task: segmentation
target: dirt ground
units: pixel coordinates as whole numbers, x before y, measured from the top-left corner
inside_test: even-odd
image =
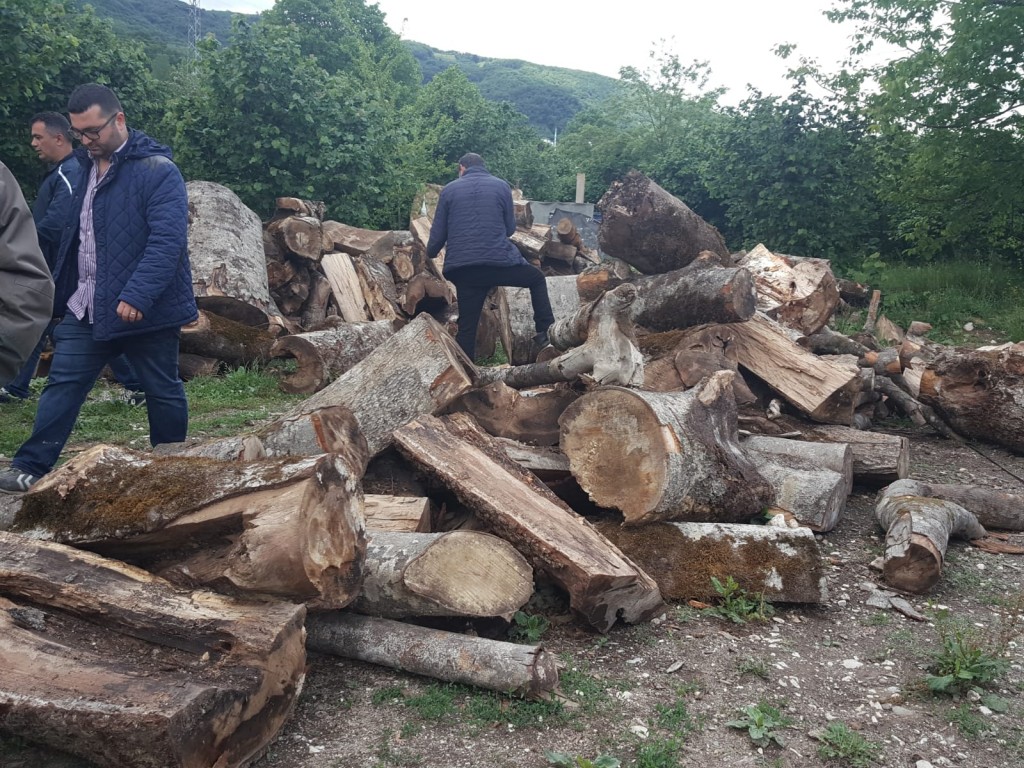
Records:
[[[951,544],[942,580],[928,596],[907,598],[926,621],[866,605],[867,598],[884,583],[870,564],[881,552],[882,536],[873,519],[874,491],[856,487],[837,529],[820,537],[820,547],[829,564],[829,603],[815,608],[777,605],[775,615],[765,622],[738,624],[674,603],[660,619],[635,627],[618,626],[605,636],[586,630],[568,616],[560,596],[545,590],[527,612],[543,614],[551,623],[540,642],[564,662],[560,696],[550,702],[523,702],[339,658],[311,655],[305,687],[293,718],[256,768],[292,768],[416,766],[427,768],[551,766],[546,751],[592,760],[603,754],[640,768],[683,766],[775,766],[870,765],[981,768],[1024,766],[1024,556],[986,554],[959,541]],[[902,431],[912,439],[912,477],[933,482],[969,483],[1024,493],[1024,458],[986,445],[958,445],[920,431]],[[1005,649],[1009,666],[993,683],[955,696],[929,693],[923,682],[942,638],[956,635],[952,627],[982,646]],[[84,768],[82,761],[36,750],[19,739],[0,740],[0,764],[6,768]],[[758,747],[745,730],[726,724],[742,718],[741,709],[764,702],[778,710],[779,724],[769,729],[785,742]],[[835,748],[846,757],[829,759],[820,754],[822,731],[841,723],[869,745],[857,753],[852,741]],[[1009,539],[1024,546],[1024,534]]]

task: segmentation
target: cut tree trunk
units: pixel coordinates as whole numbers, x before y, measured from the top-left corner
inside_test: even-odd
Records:
[[[292,418],[334,405],[342,405],[354,412],[373,457],[391,445],[393,430],[422,414],[439,412],[472,388],[475,369],[451,336],[429,315],[420,315],[332,383],[295,407],[282,418]]]
[[[542,261],[542,250],[549,241],[550,228],[540,229],[540,233],[536,232],[534,228],[527,230],[517,228],[515,232],[509,238],[526,260],[537,265]]]
[[[523,556],[504,540],[485,532],[457,531],[445,533],[390,533],[372,530],[367,552],[366,573],[361,592],[351,608],[358,613],[396,619],[418,616],[500,617],[508,621],[529,599],[533,592],[533,571]]]
[[[970,540],[984,537],[987,533],[973,514],[954,502],[920,496],[904,494],[900,483],[895,483],[882,491],[876,505],[876,518],[886,534],[883,561],[883,574],[887,583],[899,589],[916,594],[924,593],[939,581],[949,538],[953,536]]]
[[[506,288],[500,289],[505,299],[499,301],[499,325],[502,344],[512,365],[522,365],[534,362],[536,351],[532,342],[536,331],[529,288]],[[571,317],[581,306],[574,275],[547,277],[547,290],[555,320]]]
[[[822,559],[813,533],[805,528],[793,529],[759,525],[704,523],[658,523],[632,528],[624,527],[611,522],[597,523],[598,530],[635,561],[656,580],[663,595],[668,599],[709,601],[719,597],[711,581],[713,577],[724,583],[730,576],[747,592],[773,602],[820,604],[827,601],[827,580]]]
[[[665,273],[685,267],[703,251],[716,253],[724,267],[732,264],[729,252],[720,233],[682,202],[642,174],[634,171],[614,182],[597,203],[597,208],[603,213],[599,234],[599,248],[607,255],[627,262],[645,274]]]
[[[815,333],[825,326],[841,300],[837,284],[828,260],[807,258],[795,259],[770,251],[760,243],[736,264],[752,272],[757,291],[757,308],[781,324],[807,334]]]
[[[338,251],[354,256],[368,255],[381,261],[390,260],[393,246],[404,238],[408,239],[408,234],[396,231],[381,231],[356,228],[336,221],[324,221],[322,229],[322,248],[324,252]]]
[[[619,285],[630,280],[633,276],[630,265],[619,259],[609,259],[588,267],[576,276],[577,291],[581,301],[589,302],[598,299],[603,292],[613,289]]]
[[[258,215],[245,206],[234,192],[221,185],[204,181],[192,181],[187,184],[189,207],[188,246],[194,293],[197,297],[227,296],[252,305],[279,324],[281,313],[270,295],[263,239],[263,227]]]
[[[442,278],[422,272],[415,275],[407,284],[403,293],[400,297],[400,306],[403,312],[409,317],[413,317],[422,312],[428,312],[433,315],[440,315],[444,309],[455,303],[456,299],[452,286]]]
[[[579,484],[599,506],[622,510],[627,526],[667,520],[714,522],[746,522],[770,502],[774,491],[739,446],[736,408],[731,387],[733,372],[717,372],[698,387],[686,392],[659,393],[609,387],[590,392],[571,405],[561,417],[561,447]]]
[[[605,633],[620,618],[629,623],[643,622],[663,610],[663,603],[654,582],[548,490],[538,479],[509,459],[505,452],[465,417],[459,414],[442,419],[424,416],[395,431],[395,441],[400,451],[430,476],[445,484],[474,514],[526,556],[535,568],[544,572],[569,593],[571,609],[588,624]]]
[[[282,377],[279,384],[281,390],[290,393],[311,394],[318,391],[362,360],[396,332],[395,323],[387,321],[345,323],[326,329],[281,337],[272,345],[269,355],[271,359],[294,359],[297,364],[297,370]]]
[[[944,421],[961,435],[1000,445],[1019,453],[1024,450],[1024,342],[980,349],[948,349],[938,354],[929,364],[920,381],[920,401],[933,408]]]
[[[558,683],[558,667],[556,657],[539,647],[504,642],[462,635],[389,620],[341,612],[309,616],[307,620],[307,645],[310,650],[342,656],[437,679],[530,698],[539,697],[555,689]]]
[[[849,445],[834,443],[817,444],[764,436],[753,436],[740,443],[762,475],[771,483],[775,491],[774,505],[791,512],[799,523],[819,532],[831,531],[842,515],[852,487],[853,455]]]
[[[113,632],[184,652],[184,657],[166,652],[153,667],[137,666],[152,655],[145,649],[129,658],[97,654],[107,638],[99,637],[93,647],[71,650],[39,635],[10,627],[11,610],[0,610],[0,657],[4,672],[0,692],[0,729],[89,759],[100,766],[156,768],[196,768],[213,765],[235,768],[254,760],[276,736],[292,710],[304,678],[305,658],[302,606],[284,603],[243,603],[211,593],[183,592],[140,569],[67,547],[0,532],[0,594],[86,620]],[[166,672],[170,660],[181,658],[175,669]]]
[[[250,327],[201,310],[198,318],[194,323],[181,327],[180,346],[181,352],[219,360],[233,369],[267,362],[270,358],[270,351],[276,339],[269,330]]]
[[[432,531],[433,504],[428,497],[416,496],[399,496],[383,494],[366,494],[364,498],[364,513],[367,529],[372,532],[382,531],[392,533],[426,533]]]
[[[455,410],[468,411],[490,435],[536,445],[557,445],[559,438],[558,420],[565,408],[580,396],[577,391],[563,386],[519,391],[499,381],[467,393],[458,402]]]
[[[282,249],[289,253],[313,262],[319,262],[323,251],[323,222],[317,217],[294,215],[272,220],[267,226],[267,230],[277,242]]]
[[[919,496],[949,501],[959,505],[968,510],[985,528],[1015,531],[1024,531],[1024,494],[1008,493],[974,485],[942,484],[904,479],[893,483],[887,490],[890,494]]]
[[[321,325],[326,318],[328,305],[333,291],[330,283],[324,275],[317,271],[310,270],[310,290],[306,302],[302,308],[300,324],[303,329],[312,329]]]

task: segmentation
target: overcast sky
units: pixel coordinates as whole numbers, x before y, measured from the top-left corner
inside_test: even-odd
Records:
[[[822,13],[836,3],[832,0],[786,0],[777,3],[764,0],[651,0],[617,3],[576,0],[548,3],[490,4],[475,0],[379,0],[389,26],[403,37],[443,50],[453,50],[493,58],[516,58],[539,64],[577,69],[615,77],[623,65],[647,69],[652,48],[663,48],[676,54],[684,64],[696,59],[710,61],[713,85],[730,88],[729,101],[737,101],[745,94],[747,82],[769,93],[788,94],[784,72],[798,62],[795,55],[786,63],[770,52],[779,42],[796,44],[797,54],[817,59],[826,69],[834,69],[845,56],[851,31],[829,22]],[[272,7],[275,0],[200,0],[203,8],[253,13]]]

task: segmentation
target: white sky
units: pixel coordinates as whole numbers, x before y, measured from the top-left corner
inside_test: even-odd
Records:
[[[515,58],[539,64],[577,69],[615,77],[623,65],[647,69],[651,50],[667,40],[665,49],[676,54],[684,65],[695,59],[710,61],[713,85],[730,88],[726,101],[740,101],[749,82],[767,93],[788,94],[784,76],[787,69],[797,64],[800,55],[817,59],[828,70],[835,69],[846,54],[851,30],[829,22],[822,13],[836,3],[832,0],[639,0],[619,4],[604,0],[565,0],[548,3],[531,2],[494,5],[475,0],[379,0],[389,26],[403,37],[443,50],[453,50],[491,58]],[[275,0],[201,0],[202,8],[253,13],[272,7]],[[797,52],[784,62],[770,52],[779,43],[795,43]]]

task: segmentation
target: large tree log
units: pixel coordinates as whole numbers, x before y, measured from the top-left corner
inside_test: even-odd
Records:
[[[528,646],[451,633],[388,620],[342,612],[310,616],[307,621],[308,647],[313,651],[338,655],[454,683],[464,684],[524,697],[539,697],[553,690],[558,685],[558,666],[556,658],[539,646]]]
[[[291,418],[334,405],[344,405],[355,414],[373,457],[392,444],[392,431],[421,414],[439,412],[472,388],[475,369],[451,336],[430,315],[420,315],[332,383],[295,407],[282,418]]]
[[[493,436],[538,445],[556,445],[559,439],[558,420],[565,408],[580,395],[574,390],[563,386],[521,391],[508,386],[504,382],[499,381],[469,392],[457,402],[455,409],[470,413],[485,430]]]
[[[1016,531],[1024,531],[1024,494],[1016,493],[1008,493],[974,485],[928,483],[916,480],[903,479],[891,484],[887,490],[891,495],[909,495],[939,499],[956,503],[971,512],[982,526],[986,528]]]
[[[938,582],[949,538],[953,536],[968,539],[982,538],[987,534],[973,514],[954,502],[913,495],[906,495],[900,481],[882,491],[876,505],[876,518],[886,534],[883,561],[884,579],[895,588],[914,593],[924,593]]]
[[[395,441],[400,451],[425,472],[450,488],[461,502],[529,559],[535,568],[546,573],[569,593],[571,609],[587,623],[605,632],[620,618],[630,623],[648,620],[664,608],[654,582],[603,538],[588,522],[574,513],[531,474],[510,460],[504,452],[480,431],[467,425],[468,417],[457,415],[443,418],[422,417],[395,431]]]
[[[775,491],[774,505],[790,511],[799,523],[819,532],[831,531],[844,511],[852,486],[853,455],[849,445],[835,443],[815,444],[772,437],[753,436],[740,443],[759,471],[772,485]]]
[[[710,251],[718,255],[723,266],[731,264],[730,254],[720,233],[683,203],[642,174],[634,171],[614,182],[597,203],[597,208],[603,213],[599,234],[599,248],[607,255],[621,259],[646,274],[669,272],[686,266],[703,251]]]
[[[280,324],[281,313],[270,296],[261,222],[257,215],[243,204],[236,194],[222,185],[204,181],[192,181],[187,184],[189,209],[188,246],[194,292],[197,297],[214,296],[228,296],[252,305]]]
[[[826,325],[839,303],[840,297],[835,277],[827,260],[806,258],[795,259],[769,251],[763,244],[759,244],[736,263],[750,271],[756,284],[758,309],[781,324],[808,334],[814,334]]]
[[[708,378],[702,385],[686,392],[657,393],[609,387],[591,392],[573,403],[561,417],[561,446],[580,485],[599,506],[622,510],[627,526],[666,519],[711,522],[746,522],[770,502],[774,491],[739,446],[736,407],[731,388],[732,372],[722,371]]]
[[[449,306],[455,303],[456,299],[452,285],[442,278],[424,272],[420,272],[413,276],[406,285],[400,297],[400,307],[407,316],[412,317],[422,312],[428,312],[433,315],[442,315]]]
[[[522,555],[504,540],[486,533],[469,531],[456,531],[445,533],[392,533],[372,531],[368,545],[365,577],[359,596],[350,608],[356,612],[380,617],[396,619],[419,616],[501,617],[507,620],[528,601],[533,591],[533,571]]]
[[[232,368],[264,363],[270,359],[270,351],[275,341],[275,336],[269,330],[250,327],[201,310],[196,321],[182,328],[180,339],[180,350],[186,353],[219,360]]]
[[[385,262],[390,260],[393,247],[398,243],[409,238],[409,233],[389,230],[382,231],[362,229],[354,227],[335,221],[323,221],[322,234],[322,248],[324,252],[338,251],[354,256],[369,256]]]
[[[581,301],[589,302],[597,299],[603,293],[614,288],[633,277],[630,265],[619,259],[608,259],[586,268],[576,276],[577,291]]]
[[[126,766],[190,768],[215,765],[227,768],[249,764],[276,736],[301,690],[305,665],[303,606],[282,603],[245,604],[216,594],[183,592],[142,570],[86,552],[0,532],[0,594],[86,619],[112,631],[187,653],[183,669],[164,676],[154,669],[133,671],[130,661],[120,658],[99,662],[89,649],[67,653],[57,644],[4,627],[0,644],[4,682],[0,687],[0,729],[88,758],[102,766]],[[49,660],[41,665],[39,651]]]
[[[512,365],[522,365],[534,362],[537,351],[533,345],[533,338],[536,332],[529,289],[505,287],[500,289],[504,298],[499,303],[499,327],[502,344]],[[574,275],[547,277],[547,289],[553,313],[556,320],[571,317],[581,306]]]
[[[281,337],[272,345],[269,354],[271,359],[295,359],[298,370],[282,377],[279,384],[281,390],[290,393],[311,394],[318,391],[362,360],[396,332],[396,323],[389,321],[377,321],[361,323],[339,323],[329,328]]]
[[[920,401],[931,407],[959,434],[1003,446],[1017,452],[1024,452],[1024,346],[1024,342],[977,349],[948,349],[938,354],[929,364],[920,381]]]
[[[765,600],[792,603],[821,603],[827,601],[827,580],[821,556],[813,533],[805,528],[795,529],[756,525],[706,523],[657,523],[631,528],[604,521],[597,524],[598,529],[656,580],[663,595],[669,599],[711,600],[719,596],[711,581],[712,576],[723,583],[730,576],[751,595],[763,596]]]
[[[272,220],[267,226],[267,230],[277,242],[285,251],[294,255],[313,262],[319,262],[323,251],[322,221],[316,217],[310,216],[293,215]]]

